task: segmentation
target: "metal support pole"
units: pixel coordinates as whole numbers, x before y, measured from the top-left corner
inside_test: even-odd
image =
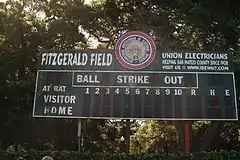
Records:
[[[86,124],[87,120],[85,119],[83,120],[82,121],[82,135],[81,144],[82,152],[83,154],[85,150],[84,146],[84,142],[86,135]]]
[[[78,143],[78,152],[82,151],[81,150],[81,119],[79,119],[78,122],[78,129],[77,133]]]
[[[190,152],[190,143],[191,137],[190,139],[191,135],[191,124],[190,124],[187,122],[185,122],[184,125],[184,151],[186,152]]]

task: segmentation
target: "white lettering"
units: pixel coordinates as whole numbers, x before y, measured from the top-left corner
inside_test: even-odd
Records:
[[[53,56],[52,65],[56,65],[58,63],[56,61],[57,55],[58,54],[54,53],[51,55]]]
[[[43,53],[42,56],[41,61],[41,65],[43,65],[45,61],[45,63],[45,65],[47,61],[46,58],[46,53]]]
[[[166,89],[165,92],[166,95],[170,95],[171,92],[170,89]]]
[[[64,115],[72,115],[72,107],[58,106],[60,107],[44,107],[44,114],[51,113],[51,114]]]
[[[67,113],[68,115],[72,115],[72,107],[68,107],[68,112]]]
[[[182,95],[182,89],[174,89],[174,95]]]
[[[76,82],[79,83],[100,83],[99,78],[98,80],[98,75],[77,75],[76,78]]]
[[[44,92],[49,92],[50,91],[50,87],[52,86],[44,86],[42,90]]]
[[[97,66],[104,66],[103,63],[105,62],[102,62],[102,53],[98,53],[100,54],[97,54],[97,58],[98,56],[97,61]]]
[[[183,58],[182,53],[162,53],[162,58],[168,58],[181,59]]]
[[[207,59],[211,60],[209,59],[216,60],[226,60],[228,58],[228,54],[216,53],[185,53],[185,59]]]
[[[149,84],[149,76],[130,76],[122,75],[118,75],[117,78],[117,83],[133,84],[140,84],[138,83],[145,84]]]
[[[174,69],[172,68],[175,66],[171,65],[166,66],[162,65],[162,68],[167,70]]]
[[[112,54],[107,54],[106,66],[110,66],[112,63]]]
[[[71,66],[74,65],[83,66],[87,64],[88,59],[88,55],[85,53],[43,53],[41,59],[41,65],[67,65]]]
[[[51,113],[56,114],[57,112],[57,108],[56,107],[52,107],[51,109]]]
[[[164,59],[163,61],[162,59],[162,64],[174,64],[175,65],[176,64],[176,60],[168,60]]]
[[[196,95],[196,90],[195,89],[191,89],[191,95]]]
[[[91,56],[90,65],[93,66],[93,65],[98,66],[107,66],[111,65],[112,61],[112,54],[109,53],[105,54],[107,53],[92,53]]]
[[[46,107],[44,109],[44,114],[51,112],[50,111],[50,109]]]
[[[122,83],[122,77],[123,76],[119,75],[117,77],[117,83]]]
[[[210,94],[211,96],[215,96],[215,89],[210,89]]]
[[[59,107],[59,114],[62,115],[63,113],[63,116],[66,112],[66,107]]]
[[[91,54],[90,65],[92,66],[95,61],[95,54]]]
[[[44,95],[44,102],[47,103],[63,103],[70,104],[68,103],[72,104],[76,102],[76,96],[64,95]]]
[[[197,65],[209,65],[210,61],[209,63],[209,60],[197,60]]]
[[[54,86],[54,91],[57,92],[65,92],[66,91],[66,87],[68,86]]]
[[[165,76],[164,81],[166,84],[182,84],[182,82],[183,76]]]
[[[60,65],[62,65],[63,59],[62,58],[63,54],[61,53],[60,52],[57,59],[57,63]]]
[[[226,96],[230,96],[230,92],[229,94],[230,90],[226,89],[228,90],[225,90],[225,94]]]

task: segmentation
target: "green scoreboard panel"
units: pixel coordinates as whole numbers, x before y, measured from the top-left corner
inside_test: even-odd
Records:
[[[135,68],[122,64],[115,50],[79,50],[81,51],[56,52],[42,53],[40,57],[36,81],[36,87],[33,111],[33,117],[77,118],[120,119],[145,119],[168,120],[238,120],[236,97],[234,73],[232,67],[232,55],[227,53],[199,52],[163,52],[157,51],[151,63],[144,67]]]

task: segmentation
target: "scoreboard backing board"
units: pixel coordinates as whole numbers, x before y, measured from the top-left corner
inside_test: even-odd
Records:
[[[140,32],[129,32],[121,37],[118,41],[114,50],[84,50],[66,51],[46,52],[41,54],[37,73],[35,94],[33,112],[34,117],[78,118],[119,119],[145,119],[168,120],[238,120],[234,73],[233,72],[232,55],[227,53],[209,52],[167,52],[156,50],[154,43],[148,35]]]

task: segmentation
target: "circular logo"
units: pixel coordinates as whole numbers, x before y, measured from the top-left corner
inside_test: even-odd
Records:
[[[120,64],[127,68],[132,69],[141,69],[145,68],[149,65],[151,64],[155,57],[155,46],[154,42],[151,38],[151,37],[144,33],[135,31],[133,31],[125,34],[117,41],[115,51],[116,56]]]

